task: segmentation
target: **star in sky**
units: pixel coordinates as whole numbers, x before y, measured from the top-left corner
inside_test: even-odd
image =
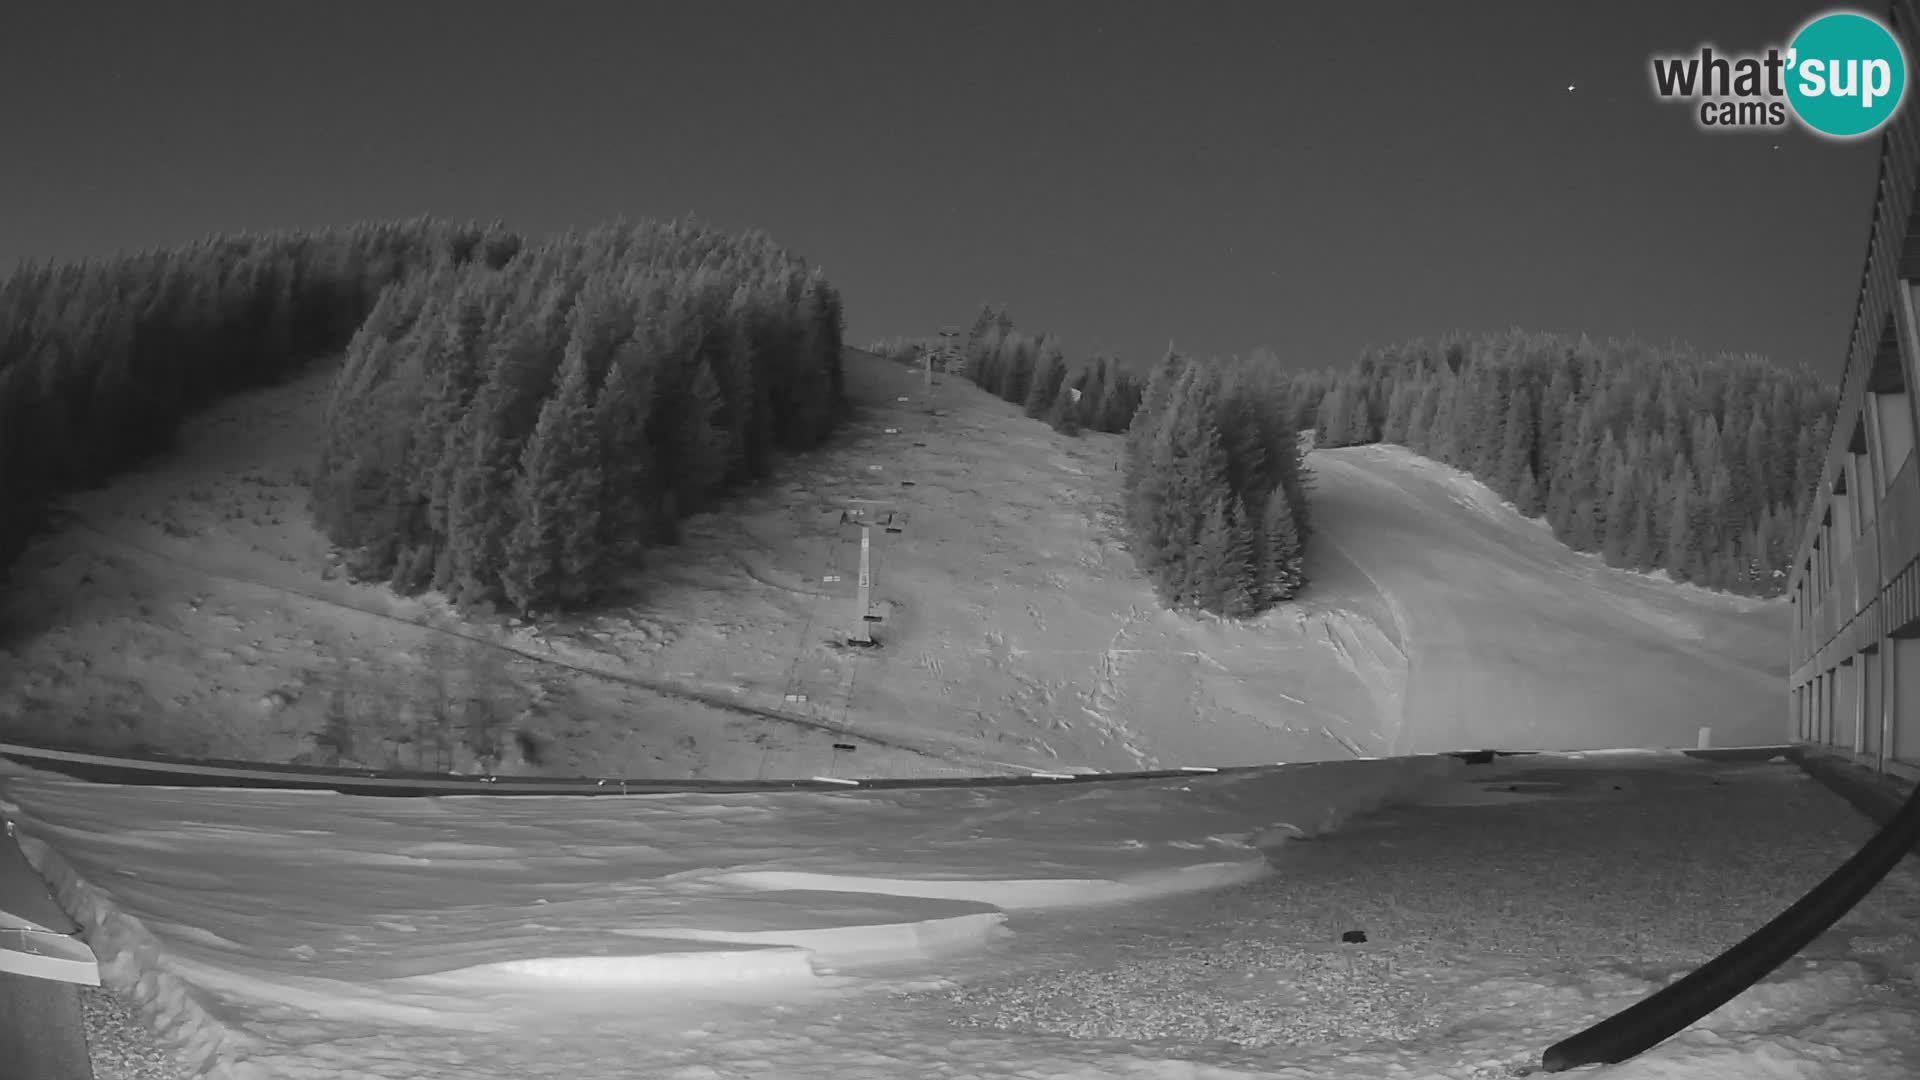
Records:
[[[1567,92],[1574,92],[1576,89],[1576,85],[1572,83],[1569,83],[1566,88]]]

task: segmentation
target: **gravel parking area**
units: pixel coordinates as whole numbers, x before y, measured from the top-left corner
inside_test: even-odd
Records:
[[[1542,800],[1508,805],[1401,808],[1364,818],[1329,836],[1285,846],[1272,878],[1213,894],[1105,912],[1011,922],[1025,932],[997,955],[971,962],[943,1003],[963,1026],[1233,1051],[1412,1041],[1445,1045],[1450,1034],[1507,1029],[1524,1049],[1511,1064],[1516,1072],[1542,1048],[1687,973],[1777,915],[1843,862],[1872,831],[1872,824],[1793,765],[1778,763],[1609,772],[1544,769],[1500,780],[1555,793]],[[1920,874],[1912,859],[1793,964],[1839,958],[1872,965],[1888,977],[1882,991],[1915,999],[1920,963],[1910,921],[1920,904]],[[1365,934],[1365,943],[1341,943],[1349,930]]]

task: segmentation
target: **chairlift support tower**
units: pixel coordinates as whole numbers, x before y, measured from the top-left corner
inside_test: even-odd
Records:
[[[897,511],[890,505],[877,500],[850,498],[842,512],[841,520],[845,524],[857,525],[860,529],[860,553],[854,621],[847,639],[850,644],[869,646],[875,644],[871,631],[872,623],[881,621],[881,617],[873,612],[872,592],[871,529],[876,526],[889,527],[896,521]]]

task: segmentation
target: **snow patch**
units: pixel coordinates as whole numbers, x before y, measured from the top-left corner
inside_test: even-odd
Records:
[[[1039,910],[1120,903],[1237,885],[1260,878],[1271,870],[1263,857],[1242,860],[1196,864],[1131,876],[1123,880],[1101,879],[1007,879],[1001,880],[877,878],[784,871],[754,871],[717,875],[710,879],[717,884],[754,889],[837,891],[987,903],[1008,911]]]
[[[817,977],[811,952],[799,947],[766,947],[747,949],[604,956],[564,956],[528,958],[416,977],[419,985],[482,987],[502,985],[523,988],[531,982],[553,982],[577,989],[679,988],[740,982],[811,982]]]
[[[789,930],[732,931],[681,929],[645,930],[646,937],[724,943],[788,946],[806,951],[816,966],[825,969],[911,961],[926,962],[949,953],[987,944],[1006,936],[1004,913],[993,912],[903,923]]]

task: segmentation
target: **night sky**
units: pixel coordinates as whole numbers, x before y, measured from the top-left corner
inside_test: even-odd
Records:
[[[1173,341],[1200,355],[1272,347],[1290,366],[1349,362],[1363,345],[1453,329],[1529,328],[1688,341],[1705,350],[1757,351],[1837,373],[1849,328],[1871,213],[1877,142],[1827,143],[1801,131],[1710,135],[1650,91],[1649,53],[1778,45],[1823,4],[1752,0],[1372,0],[1366,3],[836,0],[656,3],[413,2],[108,4],[61,0],[7,5],[0,17],[0,266],[178,243],[216,231],[333,224],[420,214],[504,221],[534,235],[608,219],[693,215],[727,229],[761,227],[826,270],[845,295],[851,342],[966,323],[982,300],[1005,301],[1020,328],[1058,332],[1076,357],[1099,345],[1151,362]]]

